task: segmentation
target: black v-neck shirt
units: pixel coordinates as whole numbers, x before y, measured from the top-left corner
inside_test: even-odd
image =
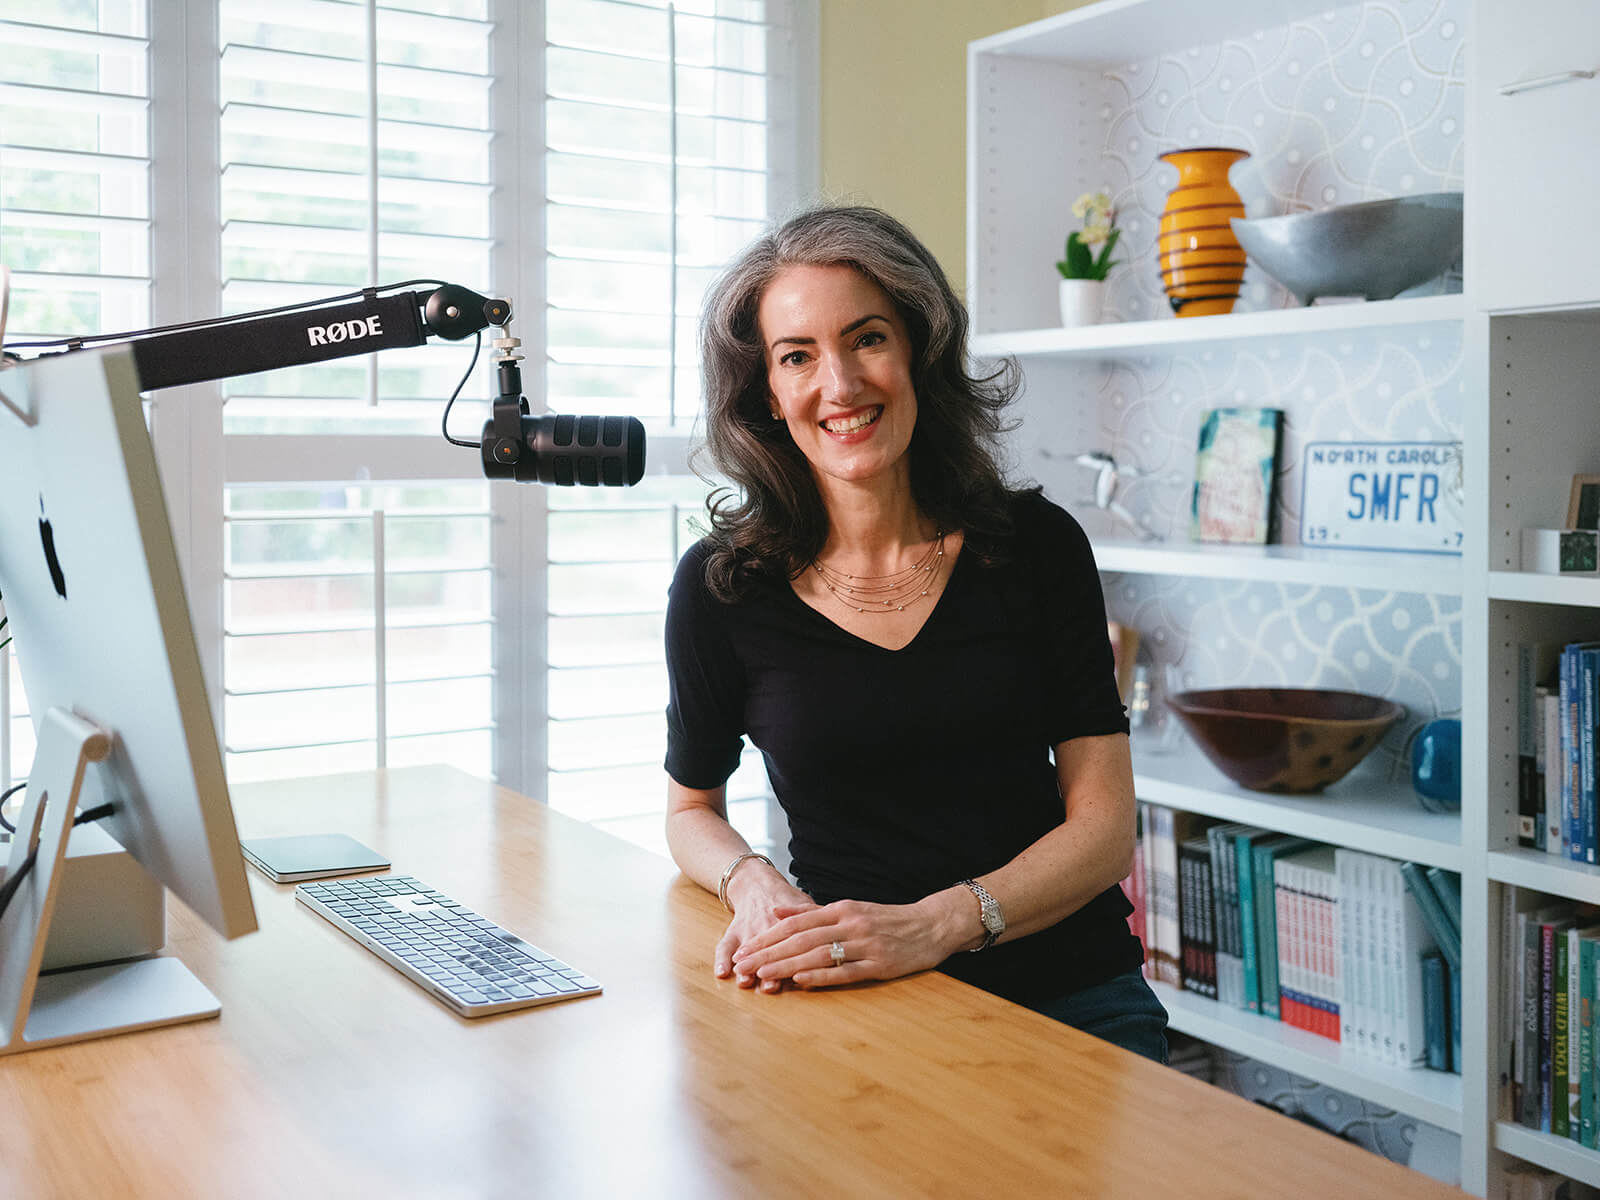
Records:
[[[772,787],[790,822],[792,868],[799,886],[820,903],[849,898],[891,904],[907,903],[1004,865],[1065,819],[1050,749],[1071,738],[1129,730],[1115,684],[1099,578],[1087,539],[1073,517],[1034,491],[1013,496],[1014,536],[993,565],[963,546],[936,606],[910,644],[891,651],[849,633],[803,601],[783,576],[755,580],[736,604],[716,601],[703,582],[709,539],[682,556],[671,589],[665,629],[669,682],[667,773],[684,786],[710,791],[722,785],[737,765],[744,735],[763,752]],[[940,969],[1020,1003],[1041,1004],[1139,967],[1143,954],[1125,919],[1132,908],[1115,885],[1055,926],[977,954],[952,955]]]

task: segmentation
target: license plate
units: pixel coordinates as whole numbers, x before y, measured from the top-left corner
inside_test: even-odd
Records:
[[[1460,554],[1463,523],[1461,443],[1450,442],[1316,442],[1305,446],[1302,492],[1300,540],[1303,545]]]

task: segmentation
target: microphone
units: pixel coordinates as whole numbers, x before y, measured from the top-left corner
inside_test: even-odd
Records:
[[[495,417],[484,425],[481,447],[483,471],[486,477],[561,486],[633,486],[644,474],[646,432],[637,417],[545,414],[532,417],[512,404],[495,404]]]

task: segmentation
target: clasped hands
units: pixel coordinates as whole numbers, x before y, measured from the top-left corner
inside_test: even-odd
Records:
[[[800,988],[828,987],[864,981],[890,979],[935,967],[957,948],[938,895],[909,905],[888,905],[846,900],[818,907],[800,894],[802,901],[751,904],[735,916],[715,951],[715,972],[718,977],[735,976],[740,986],[772,993],[782,990],[785,980]],[[831,948],[836,941],[844,948],[844,962],[835,966]]]

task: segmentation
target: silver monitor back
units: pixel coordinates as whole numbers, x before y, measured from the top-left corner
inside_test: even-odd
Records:
[[[109,758],[89,767],[80,807],[110,801],[116,810],[103,826],[146,870],[227,938],[252,932],[256,923],[193,627],[130,351],[116,348],[59,355],[0,371],[0,588],[35,729],[49,708],[67,709],[114,736]]]

